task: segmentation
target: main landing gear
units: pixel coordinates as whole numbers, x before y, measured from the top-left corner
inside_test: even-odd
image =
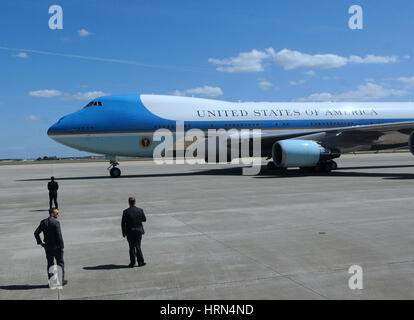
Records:
[[[301,167],[300,169],[304,171],[315,172],[330,172],[337,169],[338,167],[337,163],[336,162],[332,160],[327,160],[329,161],[323,161],[319,162],[316,166],[312,167]],[[267,163],[267,169],[281,173],[285,172],[288,169],[284,168],[277,167],[273,161],[271,161]]]
[[[318,165],[314,167],[314,171],[317,172],[330,172],[337,169],[338,167],[337,163],[335,161],[331,160],[328,161],[322,162],[321,162],[317,164]]]
[[[274,171],[281,174],[287,171],[287,168],[284,168],[276,166],[276,164],[272,161],[271,161],[267,163],[267,169],[273,171]]]
[[[109,165],[108,169],[110,172],[111,177],[116,178],[121,176],[121,170],[118,168],[116,167],[120,164],[115,160],[110,160],[110,167]]]

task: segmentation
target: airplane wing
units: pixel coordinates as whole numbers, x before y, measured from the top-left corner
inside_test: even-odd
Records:
[[[343,152],[348,152],[353,150],[357,151],[359,147],[364,146],[363,150],[367,150],[367,145],[372,150],[406,146],[408,142],[408,135],[414,131],[414,121],[405,121],[399,122],[383,124],[362,125],[347,127],[327,128],[303,130],[263,130],[260,136],[262,143],[262,149],[266,150],[270,150],[274,142],[279,140],[292,139],[312,140],[321,144],[322,146]],[[252,138],[259,138],[257,135]]]

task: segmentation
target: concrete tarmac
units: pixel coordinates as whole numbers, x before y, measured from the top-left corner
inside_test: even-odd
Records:
[[[0,167],[0,299],[414,299],[414,157],[407,153],[342,156],[338,161],[339,170],[328,174],[307,174],[293,169],[281,177],[264,168],[258,176],[242,176],[240,167],[232,165],[167,165],[161,166],[146,162],[121,162],[122,178],[110,179],[104,163],[5,165]],[[47,289],[45,250],[36,244],[33,234],[41,219],[48,216],[48,196],[46,184],[53,174],[60,185],[58,198],[65,246],[66,274],[70,284],[62,290]],[[125,268],[129,262],[128,245],[121,235],[120,220],[129,196],[134,196],[147,215],[142,247],[147,266],[140,268]],[[348,272],[351,265],[360,265],[363,271],[363,290],[351,290],[348,285],[351,276]]]

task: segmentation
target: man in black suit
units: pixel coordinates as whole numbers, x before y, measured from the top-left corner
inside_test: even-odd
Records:
[[[49,206],[51,210],[52,208],[52,201],[53,199],[56,208],[58,208],[57,197],[57,191],[59,187],[57,182],[56,182],[54,177],[52,175],[51,180],[48,184],[49,196]]]
[[[60,222],[57,220],[59,216],[59,211],[56,207],[49,210],[49,217],[41,221],[39,227],[35,230],[34,235],[37,241],[37,244],[42,246],[45,249],[47,261],[47,270],[49,279],[54,275],[50,273],[50,267],[54,265],[54,258],[58,266],[60,266],[62,274],[62,284],[65,285],[68,283],[64,278],[64,262],[63,258],[64,250],[64,244],[62,235],[61,231]],[[43,232],[44,238],[44,243],[41,239],[39,234]]]
[[[129,245],[130,262],[129,267],[135,267],[135,262],[137,259],[138,267],[146,265],[141,249],[141,240],[144,233],[144,229],[142,223],[146,221],[146,218],[143,210],[135,206],[136,200],[131,196],[128,200],[129,204],[129,208],[123,211],[123,214],[121,224],[122,232],[124,239],[126,235]]]

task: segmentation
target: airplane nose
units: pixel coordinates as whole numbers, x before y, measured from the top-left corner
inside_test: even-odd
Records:
[[[54,133],[56,133],[56,123],[49,127],[48,131],[47,129],[47,135],[49,136],[53,134]]]
[[[55,124],[50,127],[49,128],[47,131],[47,135],[50,136],[53,132],[54,134],[55,129],[55,127],[54,129]]]
[[[63,127],[61,123],[62,121],[66,116],[63,117],[58,120],[60,121],[58,121],[50,127],[49,128],[47,131],[47,133],[49,136],[54,134],[57,133],[61,133],[64,128]]]

